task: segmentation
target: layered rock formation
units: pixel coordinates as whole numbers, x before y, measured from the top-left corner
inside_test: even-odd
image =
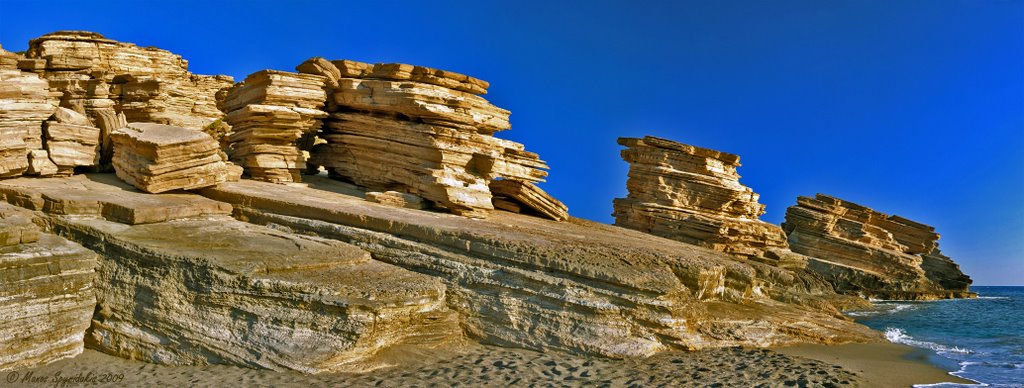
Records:
[[[296,143],[304,134],[319,131],[321,120],[328,115],[321,109],[325,103],[324,78],[316,75],[293,73],[269,70],[264,70],[248,76],[243,82],[236,85],[228,91],[222,107],[227,114],[225,120],[234,130],[229,137],[231,160],[244,167],[246,174],[254,179],[280,183],[301,181],[300,173],[306,169],[305,155]]]
[[[57,173],[64,175],[71,175],[76,167],[90,167],[99,165],[100,154],[101,130],[93,126],[86,116],[66,108],[57,108],[54,114],[44,125],[43,141],[49,159],[57,168]],[[36,175],[47,175],[45,170]]]
[[[646,356],[668,348],[702,348],[726,346],[763,346],[801,342],[837,343],[874,340],[878,335],[844,318],[835,307],[864,304],[859,298],[836,296],[828,284],[803,272],[792,272],[762,263],[737,261],[725,254],[630,230],[574,219],[568,222],[551,222],[528,216],[496,211],[487,220],[471,219],[443,213],[410,210],[366,202],[342,183],[316,176],[306,177],[307,188],[244,180],[201,190],[199,194],[235,205],[234,215],[241,220],[309,233],[353,244],[370,252],[376,259],[435,277],[447,285],[446,305],[459,314],[462,328],[474,338],[492,344],[539,349],[552,349],[613,357]]]
[[[517,213],[532,211],[544,217],[559,221],[567,220],[569,216],[567,207],[563,204],[532,183],[513,180],[496,180],[491,182],[489,188],[494,196],[493,203],[496,208]]]
[[[960,271],[959,266],[939,251],[938,242],[939,236],[932,227],[897,216],[885,214],[860,205],[818,193],[817,197],[799,197],[796,205],[787,209],[786,220],[783,224],[792,251],[809,256],[807,267],[825,277],[840,291],[872,298],[891,299],[936,299],[969,297],[974,295],[967,290],[972,281]]]
[[[0,207],[0,285],[0,348],[0,369],[17,369],[35,366],[81,353],[84,345],[83,338],[95,306],[93,283],[97,262],[95,254],[79,245],[53,235],[41,232],[33,222],[31,213],[4,203]]]
[[[380,349],[399,343],[413,342],[429,345],[461,337],[456,317],[444,304],[445,287],[439,280],[371,259],[366,251],[340,242],[244,223],[226,216],[232,206],[190,194],[145,195],[105,174],[55,179],[17,179],[0,181],[0,195],[8,202],[39,210],[44,222],[55,231],[102,254],[96,275],[95,296],[89,288],[78,318],[59,321],[63,325],[74,326],[78,349],[91,316],[91,327],[85,336],[90,347],[121,357],[173,365],[191,365],[213,363],[313,373],[338,370],[365,370],[360,362]],[[27,318],[10,323],[5,319],[0,326],[23,342],[31,341],[25,334],[41,334],[34,342],[48,338],[43,326],[33,326]],[[55,279],[61,302],[70,303],[79,295],[70,280]],[[0,347],[0,362],[6,358],[19,363],[31,361],[19,347]],[[29,284],[35,271],[15,271],[10,278]],[[73,262],[49,263],[52,268],[75,270]],[[30,264],[40,262],[40,256],[22,255],[16,259]],[[6,275],[7,256],[0,255],[0,277]],[[67,253],[67,249],[51,246],[50,255]],[[5,301],[0,308],[24,306]],[[0,293],[4,296],[13,289],[6,287]]]
[[[193,189],[212,186],[227,181],[238,180],[241,175],[241,169],[227,161],[227,156],[219,149],[219,143],[208,134],[198,131],[167,125],[144,123],[133,123],[112,133],[111,138],[115,146],[114,150],[113,165],[118,177],[141,190],[151,193],[157,193],[181,189]]]
[[[106,139],[110,132],[123,127],[128,122],[152,122],[192,128],[201,128],[221,117],[222,113],[216,107],[216,95],[218,91],[233,84],[231,77],[194,75],[188,71],[188,62],[179,56],[168,51],[150,47],[145,48],[108,39],[97,33],[78,31],[59,31],[31,40],[24,58],[17,63],[21,69],[37,73],[48,82],[50,90],[60,97],[59,105],[86,114],[102,132],[104,162],[110,159],[111,151]]]
[[[627,182],[628,196],[614,200],[614,213],[616,225],[748,258],[762,258],[773,255],[768,251],[786,248],[786,236],[779,227],[759,220],[766,206],[758,203],[758,195],[738,181],[739,156],[649,136],[642,138],[619,138],[618,144],[628,147],[620,154],[630,165]]]
[[[47,82],[35,74],[19,71],[16,66],[20,58],[16,55],[0,48],[0,177],[8,177],[21,175],[30,167],[28,156],[33,150],[42,150],[42,123],[53,114],[55,99],[51,98]]]
[[[315,147],[310,163],[325,167],[332,176],[374,190],[394,190],[418,195],[456,214],[483,218],[493,208],[489,182],[497,178],[539,183],[546,175],[546,165],[536,154],[525,151],[523,145],[494,137],[495,132],[510,128],[509,111],[496,107],[478,95],[485,93],[489,83],[457,73],[405,64],[370,64],[345,60],[335,61],[313,58],[297,67],[298,71],[325,76],[329,95],[327,110],[331,113],[322,131],[327,143]]]

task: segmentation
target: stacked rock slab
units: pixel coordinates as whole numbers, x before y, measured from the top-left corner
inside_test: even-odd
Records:
[[[786,248],[786,238],[780,227],[759,220],[766,206],[758,203],[759,195],[740,183],[736,169],[740,166],[739,156],[655,137],[648,136],[643,138],[619,138],[618,144],[628,147],[620,154],[630,165],[627,182],[628,196],[614,200],[614,214],[617,225],[692,244],[748,258],[762,258],[772,250]]]
[[[23,72],[17,69],[17,63],[20,59],[18,55],[4,50],[0,47],[0,177],[8,177],[21,175],[29,169],[29,154],[35,150],[41,150],[42,124],[54,111],[55,100],[51,98],[47,82],[32,73]]]
[[[494,195],[493,202],[495,207],[504,210],[519,213],[526,209],[532,210],[544,217],[559,221],[569,219],[568,208],[563,204],[532,183],[513,180],[496,180],[491,182],[490,189]]]
[[[222,107],[227,114],[225,121],[234,129],[229,138],[231,159],[245,168],[245,173],[254,179],[281,183],[301,181],[300,173],[306,169],[305,156],[296,143],[304,134],[316,132],[321,126],[321,119],[328,115],[321,109],[325,104],[324,78],[316,75],[302,74],[269,70],[264,70],[247,76],[244,82],[237,84],[228,91]]]
[[[212,186],[226,181],[239,180],[241,173],[241,169],[227,161],[226,155],[220,150],[218,142],[206,133],[179,127],[147,123],[132,123],[126,127],[118,130],[111,134],[114,150],[113,164],[118,177],[139,189],[151,193],[159,193],[172,190],[185,189],[194,189]]]
[[[96,255],[79,245],[50,234],[42,233],[32,221],[31,212],[4,203],[0,205],[0,285],[0,318],[0,369],[15,369],[35,366],[81,353],[84,345],[83,339],[93,313],[95,302],[93,287],[94,269],[97,264]]]
[[[938,242],[939,236],[932,227],[897,216],[885,214],[857,204],[821,194],[814,197],[799,197],[796,205],[788,209],[783,227],[787,234],[791,250],[810,257],[807,266],[830,281],[838,291],[884,299],[938,299],[968,297],[974,296],[967,290],[972,280],[960,271],[959,266],[939,251]]]
[[[110,132],[123,127],[128,122],[151,122],[193,128],[202,128],[223,116],[216,106],[216,95],[219,90],[231,86],[233,79],[227,76],[207,76],[191,74],[188,70],[188,62],[179,56],[168,51],[151,47],[141,47],[108,39],[97,33],[81,31],[59,31],[31,40],[25,56],[17,65],[23,70],[37,73],[49,82],[49,88],[60,97],[60,105],[86,114],[103,133],[103,161],[109,160],[111,153],[107,139]]]
[[[66,108],[57,108],[54,114],[44,125],[44,145],[48,158],[55,166],[59,175],[71,175],[76,167],[89,167],[98,165],[100,154],[101,130],[93,126],[88,118],[84,115]],[[51,175],[40,171],[39,175]]]
[[[493,137],[494,132],[510,129],[509,111],[496,107],[478,95],[486,92],[488,82],[453,72],[403,64],[371,64],[346,60],[329,61],[315,57],[297,67],[298,71],[326,76],[329,95],[327,109],[332,114],[325,122],[323,136],[327,143],[314,147],[311,163],[325,167],[332,176],[377,191],[400,191],[418,195],[456,214],[483,218],[493,208],[489,183],[497,178],[530,182],[544,181],[546,165],[535,153],[527,152],[522,144]]]

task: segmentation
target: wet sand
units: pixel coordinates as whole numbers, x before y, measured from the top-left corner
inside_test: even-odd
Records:
[[[852,344],[831,346],[819,345],[805,345],[776,349],[780,353],[792,356],[808,358],[843,367],[844,369],[858,374],[867,386],[910,386],[916,384],[931,384],[944,382],[966,384],[972,384],[976,382],[951,375],[947,371],[929,363],[927,351],[900,344],[881,343],[879,344]]]
[[[834,387],[893,386],[942,381],[954,381],[954,377],[936,380],[941,371],[927,364],[904,359],[901,348],[887,345],[827,346],[802,346],[780,350],[731,348],[692,352],[666,352],[644,360],[618,360],[582,357],[553,352],[539,352],[474,344],[462,344],[442,349],[399,347],[382,352],[368,364],[382,367],[367,373],[333,373],[316,375],[248,369],[228,366],[197,366],[171,367],[121,359],[90,350],[75,358],[63,360],[35,369],[0,372],[0,387],[61,386],[58,379],[79,377],[80,384],[71,380],[68,386],[264,386],[441,387],[520,386],[672,387],[687,386],[734,387]]]

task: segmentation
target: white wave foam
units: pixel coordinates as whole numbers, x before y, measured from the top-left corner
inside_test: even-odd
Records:
[[[1007,300],[1011,299],[1010,297],[1002,296],[979,296],[974,299],[994,300]]]
[[[941,353],[952,353],[969,354],[973,353],[971,350],[955,346],[949,347],[939,344],[927,341],[918,340],[906,334],[903,329],[890,327],[885,329],[885,336],[890,342],[903,344],[916,347],[929,349]]]

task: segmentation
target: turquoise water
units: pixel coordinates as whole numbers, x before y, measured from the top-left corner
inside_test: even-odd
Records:
[[[879,301],[873,310],[855,311],[848,313],[859,322],[886,333],[886,337],[891,341],[934,351],[937,355],[936,362],[956,371],[955,375],[993,387],[1024,387],[1024,287],[972,287],[971,290],[980,294],[978,299],[949,300],[927,302]],[[936,386],[949,387],[975,387],[979,385],[942,384]]]

